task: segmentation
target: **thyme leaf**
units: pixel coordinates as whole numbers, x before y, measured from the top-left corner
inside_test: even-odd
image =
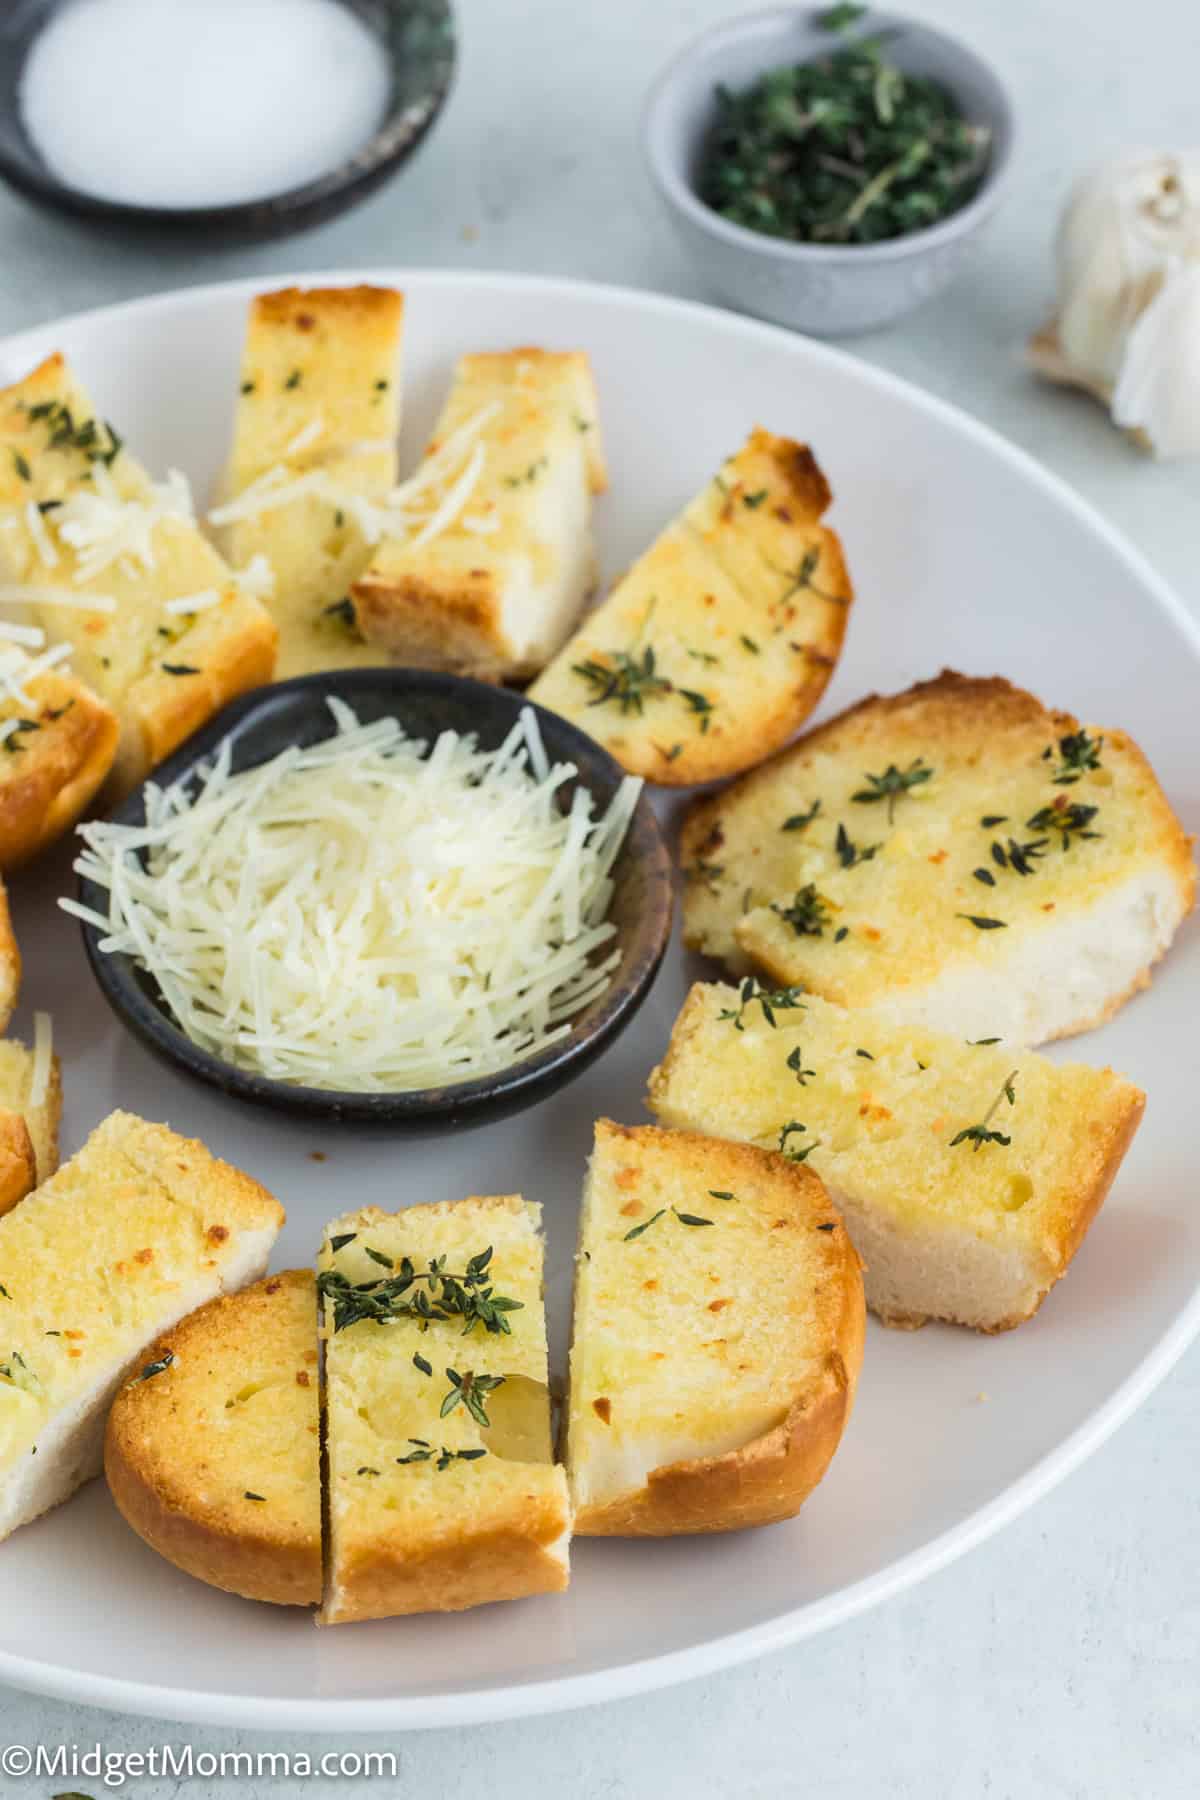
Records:
[[[770,910],[786,922],[797,936],[823,937],[825,927],[830,921],[829,903],[818,893],[813,883],[809,883],[797,891],[792,901],[786,905],[771,903]]]
[[[903,770],[891,763],[881,775],[866,773],[864,778],[868,786],[852,794],[851,798],[854,803],[871,804],[886,802],[888,809],[888,822],[893,823],[896,801],[931,779],[935,771],[918,757]]]
[[[1013,1070],[1006,1077],[997,1095],[980,1123],[963,1129],[950,1140],[950,1147],[955,1147],[964,1142],[970,1142],[974,1153],[986,1144],[996,1143],[1007,1148],[1011,1143],[1011,1136],[991,1127],[992,1119],[1005,1100],[1013,1107],[1016,1099],[1015,1084],[1018,1071]]]
[[[799,997],[805,991],[800,985],[774,989],[762,988],[754,977],[747,977],[740,983],[738,1008],[723,1008],[718,1017],[718,1022],[732,1021],[737,1032],[744,1031],[746,1010],[756,1004],[761,1007],[764,1019],[770,1027],[776,1028],[775,1012],[798,1009],[803,1010],[803,1003]]]

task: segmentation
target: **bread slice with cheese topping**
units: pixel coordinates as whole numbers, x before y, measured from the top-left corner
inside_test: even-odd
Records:
[[[399,495],[411,523],[387,536],[351,591],[357,622],[365,638],[400,662],[499,680],[526,678],[544,666],[571,631],[596,578],[591,522],[592,496],[607,485],[595,389],[588,358],[582,353],[524,349],[464,356],[424,461]]]
[[[590,615],[531,689],[530,698],[568,718],[600,742],[629,772],[666,786],[687,785],[737,773],[776,750],[796,731],[817,705],[840,654],[852,592],[838,537],[821,522],[832,496],[828,485],[809,448],[757,429]]]
[[[239,1293],[216,1298],[176,1325],[145,1352],[146,1364],[120,1389],[109,1416],[105,1442],[105,1472],[115,1503],[131,1527],[161,1556],[200,1580],[251,1599],[286,1605],[316,1605],[322,1596],[322,1550],[318,1364],[315,1283],[310,1270],[294,1270],[270,1276]]]
[[[662,1123],[768,1146],[812,1169],[823,1180],[865,1263],[867,1303],[889,1324],[918,1325],[933,1317],[993,1332],[1010,1328],[1030,1317],[1066,1270],[1103,1202],[1142,1116],[1145,1097],[1135,1085],[1107,1069],[1053,1064],[1041,1056],[894,1022],[878,1009],[847,1010],[795,990],[770,991],[750,978],[740,987],[695,985],[674,1027],[667,1055],[650,1080],[650,1106]]]
[[[600,1122],[584,1195],[577,1263],[567,1453],[576,1532],[585,1535],[656,1536],[737,1529],[791,1517],[823,1477],[849,1417],[862,1356],[865,1308],[859,1262],[836,1209],[815,1173],[766,1151],[697,1134]]]
[[[320,1256],[325,1341],[328,1547],[323,1623],[457,1609],[566,1587],[570,1520],[565,1478],[552,1453],[539,1208],[513,1195],[415,1206],[393,1216],[370,1207],[330,1224]]]
[[[386,665],[390,654],[362,642],[347,595],[372,556],[371,508],[383,503],[396,484],[403,296],[393,289],[361,285],[341,288],[287,289],[258,296],[251,304],[242,364],[232,453],[225,481],[225,504],[215,510],[229,559],[240,570],[265,557],[275,581],[263,601],[279,629],[277,680],[336,668]]]
[[[98,1125],[80,1151],[0,1221],[0,1538],[52,1507],[101,1470],[105,1420],[112,1397],[150,1345],[192,1309],[261,1275],[284,1217],[281,1206],[256,1182],[210,1155],[203,1145],[119,1111]]]
[[[60,1059],[52,1051],[49,1015],[39,1014],[34,1049],[14,1039],[0,1039],[0,1214],[6,1213],[42,1182],[46,1182],[58,1167],[58,1137],[62,1106]]]
[[[73,672],[115,710],[122,727],[114,780],[125,791],[233,697],[271,677],[277,639],[273,621],[197,529],[186,482],[176,473],[156,484],[103,420],[61,356],[52,356],[21,382],[0,392],[0,605],[17,609],[56,644],[69,644]]]
[[[0,870],[9,870],[37,856],[76,822],[105,780],[116,756],[120,727],[115,712],[83,683],[41,656],[28,654],[21,647],[0,641]]]
[[[1143,753],[1127,734],[1054,711],[1003,679],[977,679],[949,672],[895,696],[869,698],[808,734],[770,764],[690,809],[681,837],[686,942],[740,973],[754,967],[776,983],[800,983],[840,1005],[877,1007],[887,1018],[1032,1045],[1097,1025],[1143,985],[1194,903],[1196,879],[1190,844]]]

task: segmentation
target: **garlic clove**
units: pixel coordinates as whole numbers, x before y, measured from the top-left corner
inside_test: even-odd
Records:
[[[1160,289],[1129,331],[1122,366],[1113,392],[1111,410],[1115,424],[1142,435],[1157,456],[1167,458],[1200,454],[1200,267],[1199,263],[1169,271]]]
[[[1200,406],[1173,389],[1198,358],[1190,337],[1196,330],[1196,309],[1186,292],[1174,292],[1159,310],[1158,301],[1178,274],[1200,264],[1200,152],[1134,152],[1099,167],[1077,183],[1064,212],[1056,242],[1058,310],[1053,320],[1031,339],[1027,355],[1032,367],[1049,379],[1083,388],[1109,404],[1118,390],[1123,394],[1119,418],[1162,455],[1191,454],[1195,432],[1186,424],[1186,412],[1200,414]],[[1187,392],[1200,400],[1193,377],[1187,373]],[[1126,367],[1136,333],[1136,367]],[[1144,331],[1140,328],[1148,313],[1155,314]]]

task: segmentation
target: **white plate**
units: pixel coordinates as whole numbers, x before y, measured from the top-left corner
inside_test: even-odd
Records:
[[[1200,1213],[1194,1204],[1195,1002],[1200,936],[1192,926],[1149,992],[1068,1054],[1115,1063],[1150,1090],[1147,1121],[1071,1274],[1029,1326],[995,1340],[937,1327],[912,1335],[871,1329],[857,1410],[830,1475],[795,1522],[746,1535],[671,1543],[579,1542],[570,1593],[470,1613],[318,1631],[305,1615],[241,1602],[177,1574],[128,1532],[99,1483],[0,1548],[0,1678],[52,1695],[180,1720],[348,1731],[489,1720],[608,1699],[702,1673],[790,1643],[881,1601],[984,1538],[1064,1476],[1146,1396],[1200,1327]],[[1142,742],[1192,829],[1200,825],[1196,719],[1200,690],[1200,635],[1152,572],[1058,481],[964,416],[826,347],[707,309],[633,293],[529,279],[390,273],[408,294],[405,454],[415,454],[459,351],[527,342],[588,349],[596,365],[614,480],[599,521],[606,574],[616,573],[756,422],[812,441],[831,479],[859,600],[825,712],[951,666],[979,674],[1004,673],[1087,719],[1126,726]],[[639,1121],[645,1076],[662,1050],[690,973],[674,953],[635,1024],[606,1056],[564,1093],[517,1119],[434,1146],[327,1134],[249,1112],[158,1067],[114,1024],[92,987],[75,930],[51,906],[66,882],[67,858],[11,885],[26,964],[25,1005],[53,1008],[65,1064],[68,1152],[118,1103],[192,1133],[272,1187],[290,1212],[276,1267],[310,1259],[324,1218],[344,1208],[522,1189],[547,1207],[553,1335],[561,1368],[578,1189],[595,1115]],[[13,377],[50,349],[63,348],[138,451],[154,465],[179,464],[202,489],[216,473],[226,439],[248,283],[150,299],[46,327],[0,345],[0,373]]]

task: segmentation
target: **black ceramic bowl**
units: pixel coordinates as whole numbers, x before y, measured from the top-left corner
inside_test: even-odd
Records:
[[[651,804],[642,794],[613,873],[615,888],[609,916],[616,925],[621,960],[606,991],[573,1019],[569,1036],[500,1072],[442,1088],[380,1093],[325,1090],[280,1082],[236,1068],[195,1045],[173,1021],[153,980],[126,955],[101,952],[99,930],[85,923],[82,931],[90,964],[106,1000],[123,1022],[154,1055],[232,1096],[313,1120],[382,1124],[426,1135],[487,1122],[533,1104],[581,1072],[632,1018],[650,988],[669,940],[673,907],[671,861]],[[230,739],[234,770],[255,766],[293,744],[307,747],[332,734],[328,695],[344,698],[364,723],[394,715],[410,736],[432,741],[445,728],[475,734],[483,748],[498,748],[528,702],[521,695],[457,677],[403,669],[379,669],[303,677],[256,691],[233,703],[154,772],[155,784],[186,781],[197,765]],[[581,780],[603,810],[618,788],[623,772],[609,754],[564,719],[535,707],[550,760],[572,762],[580,773],[558,791],[564,808]],[[139,788],[110,816],[119,823],[142,824],[145,818],[144,789]],[[106,914],[107,893],[82,879],[78,897],[88,907]]]
[[[450,0],[340,0],[365,21],[386,49],[393,72],[391,102],[382,127],[351,159],[301,187],[259,200],[212,207],[171,209],[108,201],[60,182],[44,162],[24,129],[18,99],[21,72],[31,46],[50,15],[70,0],[0,0],[0,178],[30,198],[70,214],[123,226],[199,236],[221,245],[282,237],[320,223],[366,198],[398,169],[424,137],[448,96],[455,64],[456,34]],[[304,132],[305,121],[297,118],[297,132]]]

